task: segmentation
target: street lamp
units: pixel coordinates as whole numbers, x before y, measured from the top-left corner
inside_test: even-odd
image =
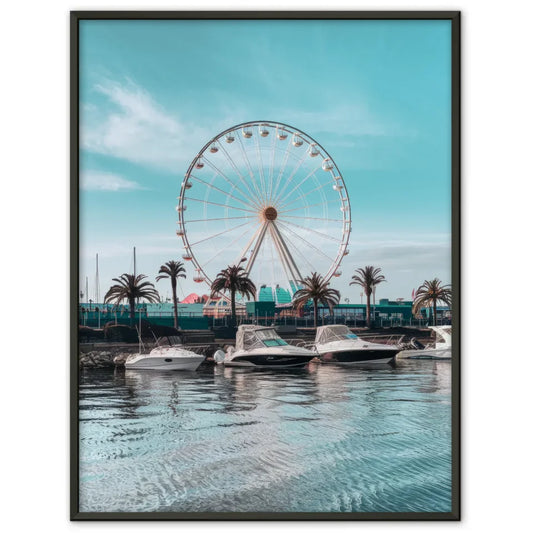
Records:
[[[373,302],[373,322],[375,322],[376,318],[375,314],[376,310],[375,305],[375,297],[376,285],[374,284],[372,284],[372,288]]]

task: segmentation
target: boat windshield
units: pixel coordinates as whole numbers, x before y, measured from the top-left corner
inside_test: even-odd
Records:
[[[324,344],[337,341],[349,339],[354,340],[358,338],[356,334],[352,333],[350,329],[346,326],[342,325],[335,325],[333,326],[327,326],[319,327],[317,331],[317,335],[315,341],[318,344]]]
[[[264,345],[268,347],[275,346],[287,345],[287,343],[277,335],[274,329],[267,329],[265,330],[259,330],[256,332],[258,339],[262,341]]]
[[[155,343],[159,346],[169,346],[182,345],[183,343],[182,338],[179,336],[166,336],[162,337],[158,337]]]
[[[288,344],[282,339],[279,336],[273,328],[244,327],[241,326],[237,332],[236,341],[236,350],[251,350],[264,347],[281,346]]]
[[[435,333],[435,343],[439,345],[446,345],[451,344],[452,329],[451,326],[441,327],[432,327]]]

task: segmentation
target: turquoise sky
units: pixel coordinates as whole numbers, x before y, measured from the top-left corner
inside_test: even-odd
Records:
[[[315,138],[332,156],[343,175],[352,205],[352,231],[349,256],[342,263],[343,276],[331,283],[353,302],[360,302],[359,289],[348,285],[353,269],[370,264],[382,267],[388,283],[380,286],[377,297],[410,299],[411,291],[427,279],[438,277],[448,284],[451,280],[450,255],[451,212],[450,117],[451,22],[445,21],[84,21],[80,22],[80,117],[81,121],[80,194],[80,284],[84,289],[88,277],[90,298],[95,296],[95,255],[99,254],[101,296],[111,285],[111,278],[133,270],[132,249],[136,245],[138,272],[146,273],[153,282],[161,263],[182,257],[181,241],[176,237],[176,199],[182,179],[192,159],[209,139],[230,126],[250,120],[270,120],[290,124]],[[192,273],[180,288],[181,297],[191,292],[207,292],[207,287],[192,283]],[[157,283],[163,298],[170,294],[169,285]]]

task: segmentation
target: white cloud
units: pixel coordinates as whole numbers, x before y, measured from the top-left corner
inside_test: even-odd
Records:
[[[85,190],[110,191],[134,190],[143,189],[143,187],[134,181],[128,180],[118,175],[113,173],[93,171],[83,171],[80,176],[80,187]]]
[[[360,287],[348,285],[355,269],[367,265],[380,266],[388,282],[379,287],[378,298],[410,298],[412,290],[417,288],[425,279],[439,278],[445,283],[451,283],[450,235],[446,233],[394,234],[387,235],[376,232],[365,235],[364,239],[351,239],[349,255],[344,258],[341,265],[342,276],[331,280],[332,286],[342,291],[343,297],[355,302],[360,302]],[[84,246],[82,234],[82,248],[80,270],[83,279],[88,275],[91,292],[94,282],[94,259],[97,252],[100,259],[100,281],[102,294],[110,286],[112,278],[122,273],[133,271],[133,246],[137,247],[137,271],[149,276],[150,281],[154,281],[160,265],[170,259],[181,260],[183,249],[181,239],[173,234],[165,232],[140,234],[127,243],[110,235],[95,246]],[[213,276],[242,250],[242,243],[228,247],[213,263],[206,266],[206,270]],[[194,268],[192,264],[186,263],[188,275],[186,280],[180,280],[180,298],[191,292],[206,292],[208,286],[195,284],[193,280]],[[308,249],[308,258],[316,270],[322,273],[327,266],[316,251]],[[295,258],[302,270],[303,275],[307,275],[309,269],[298,254]],[[215,254],[217,249],[207,245],[208,250],[200,254],[204,258]],[[269,254],[266,254],[263,272],[268,273],[270,269]],[[156,286],[164,295],[167,287],[162,283]],[[329,254],[335,251],[333,244],[331,249],[322,248]],[[199,232],[196,237],[200,238],[205,235]]]
[[[209,124],[204,126],[194,122],[187,122],[158,103],[149,92],[131,80],[120,82],[105,80],[93,87],[97,94],[104,97],[104,102],[86,102],[81,106],[80,137],[82,149],[182,174],[199,150],[211,137],[231,125],[256,118],[250,116],[250,111],[239,102],[234,102],[232,106],[219,108],[216,118],[211,117]],[[405,127],[383,120],[365,105],[331,103],[316,109],[306,110],[276,108],[276,114],[271,119],[287,123],[318,137],[328,134],[331,138],[328,142],[328,146],[355,147],[355,139],[361,136],[382,136],[415,135],[415,132],[407,131]]]
[[[285,115],[290,122],[305,131],[316,131],[336,134],[340,136],[344,136],[344,142],[352,136],[366,135],[371,136],[382,136],[392,134],[396,129],[395,127],[382,121],[362,105],[336,105],[328,108],[309,110],[286,110]]]
[[[183,167],[192,159],[205,140],[210,134],[193,124],[186,124],[157,104],[148,92],[128,79],[124,84],[111,81],[106,81],[94,87],[96,91],[105,97],[107,101],[104,106],[91,104],[82,107],[81,128],[81,145],[83,149],[128,160],[133,162],[179,172],[185,171]]]

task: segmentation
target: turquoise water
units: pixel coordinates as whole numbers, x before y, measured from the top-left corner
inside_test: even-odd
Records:
[[[80,378],[80,512],[192,511],[197,512],[219,511],[410,512],[451,512],[451,363],[447,361],[406,361],[390,367],[360,369],[310,364],[306,369],[278,371],[215,367],[191,373],[159,373],[155,371],[85,371]]]

